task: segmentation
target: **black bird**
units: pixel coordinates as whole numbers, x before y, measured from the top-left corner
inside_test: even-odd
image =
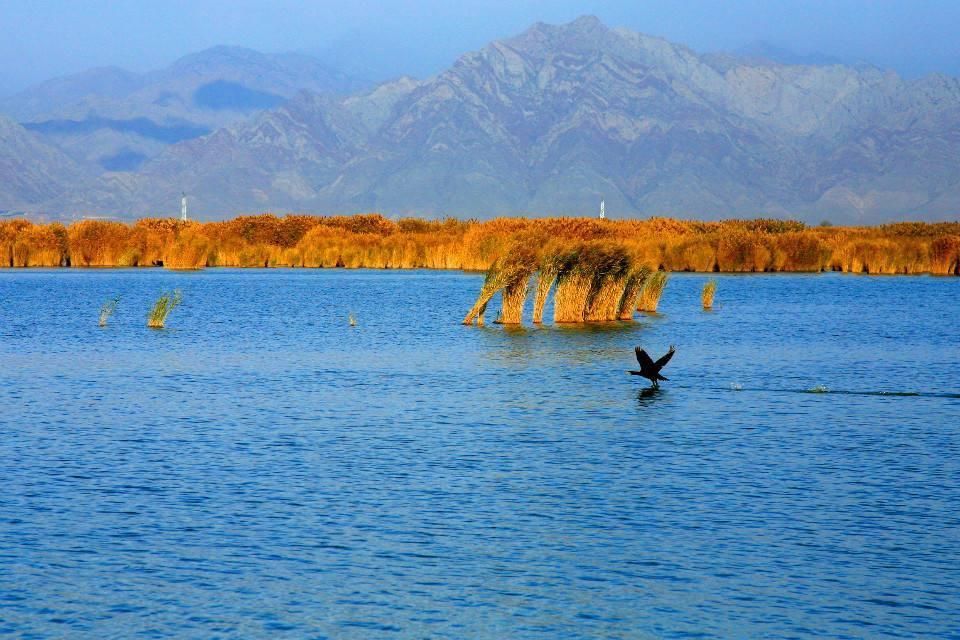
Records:
[[[635,347],[636,356],[641,368],[640,372],[632,370],[628,372],[633,375],[638,375],[651,380],[654,388],[659,388],[659,380],[669,380],[660,374],[661,369],[668,363],[675,353],[675,348],[672,344],[667,353],[656,361],[654,362],[644,349],[639,346]]]

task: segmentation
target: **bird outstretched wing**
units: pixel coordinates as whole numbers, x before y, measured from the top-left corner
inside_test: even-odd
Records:
[[[638,345],[635,349],[636,356],[639,363],[644,370],[648,368],[654,367],[654,363],[651,358],[644,349],[639,346]]]
[[[658,370],[665,366],[670,360],[673,356],[675,352],[675,347],[671,344],[667,353],[656,361],[655,365]]]

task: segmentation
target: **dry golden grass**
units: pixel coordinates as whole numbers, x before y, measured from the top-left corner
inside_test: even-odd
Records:
[[[630,320],[634,317],[634,312],[638,304],[638,299],[649,277],[651,272],[648,267],[644,266],[639,268],[635,268],[629,275],[625,284],[623,295],[620,302],[617,316],[619,320]]]
[[[476,313],[476,322],[478,326],[484,326],[485,323],[484,319],[484,315],[488,306],[488,302],[484,302],[479,308]]]
[[[486,270],[487,274],[479,295],[463,322],[483,324],[486,308],[499,291],[502,298],[499,322],[520,323],[532,276],[536,274],[532,320],[540,324],[552,290],[555,323],[629,320],[636,309],[655,312],[669,272],[817,271],[828,270],[873,274],[922,273],[960,276],[960,223],[900,223],[870,227],[807,227],[800,222],[763,219],[707,222],[666,219],[605,221],[589,218],[498,218],[486,221],[430,221],[413,218],[391,221],[378,214],[343,216],[272,215],[266,214],[208,223],[186,222],[170,219],[142,219],[131,225],[99,220],[83,220],[66,226],[56,223],[40,225],[17,219],[0,221],[0,267],[62,266],[164,266],[174,269],[196,269],[208,266]]]
[[[580,323],[585,321],[585,315],[586,307],[592,285],[592,275],[588,273],[574,272],[558,279],[555,290],[554,301],[554,323]]]
[[[641,292],[637,310],[652,313],[656,312],[668,279],[668,274],[663,271],[656,271],[647,280]]]
[[[957,274],[960,269],[960,223],[901,223],[871,227],[809,228],[795,221],[764,220],[688,221],[665,219],[603,221],[587,218],[500,218],[487,221],[428,221],[411,218],[394,222],[376,214],[349,216],[263,215],[202,224],[168,219],[142,219],[131,225],[99,220],[81,220],[66,227],[57,223],[39,225],[19,219],[0,221],[0,265],[11,267],[56,266],[149,266],[163,264],[172,268],[201,268],[205,266],[391,268],[418,268],[485,270],[521,237],[546,254],[547,245],[566,246],[604,241],[624,245],[634,263],[668,271],[815,271],[831,269],[861,273],[912,273]],[[541,269],[547,282],[550,269]]]
[[[637,267],[635,258],[623,244],[606,239],[568,244],[558,241],[550,242],[538,257],[530,244],[515,245],[492,265],[488,271],[478,300],[465,318],[465,324],[482,318],[482,310],[497,290],[503,290],[503,305],[496,322],[506,324],[519,324],[522,320],[523,306],[529,285],[529,278],[533,269],[538,271],[533,317],[534,323],[540,323],[548,296],[554,283],[554,323],[606,322],[631,318],[634,303],[648,278],[650,271],[647,266]],[[522,260],[518,258],[522,247],[526,247]],[[508,273],[519,273],[517,278]]]
[[[550,292],[560,274],[567,274],[579,257],[578,249],[567,247],[566,243],[554,241],[547,246],[539,263],[533,315],[533,323],[541,323],[546,302]]]
[[[527,290],[527,284],[538,264],[538,258],[534,247],[525,242],[519,241],[511,246],[489,269],[477,300],[463,320],[463,324],[472,324],[475,319],[482,324],[482,315],[490,301],[498,291],[509,290],[509,294],[504,297],[504,306],[509,305],[508,315],[516,312],[518,306],[521,314]],[[511,315],[505,322],[513,323]],[[517,299],[522,292],[522,298]]]
[[[554,323],[579,323],[584,321],[588,301],[593,284],[596,263],[599,257],[599,249],[596,243],[578,245],[569,252],[563,255],[556,281],[554,299]]]
[[[533,319],[533,323],[541,323],[545,306],[547,300],[551,289],[556,279],[556,272],[544,272],[542,269],[538,274],[536,283]]]
[[[931,254],[930,260],[931,272],[938,274],[945,274],[960,275],[960,235],[938,237],[931,244],[930,252]]]
[[[133,246],[130,240],[130,228],[120,223],[95,220],[84,220],[71,225],[68,230],[68,237],[71,262],[74,266],[137,266],[131,259],[134,255]]]
[[[622,246],[613,245],[603,247],[594,268],[593,281],[584,316],[586,321],[613,321],[618,319],[620,311],[620,306],[625,290],[628,278],[633,266],[632,258]]]
[[[502,290],[502,303],[501,312],[498,318],[497,322],[501,324],[521,324],[524,305],[529,287],[529,276],[519,279],[512,283]]]
[[[209,260],[210,240],[196,229],[187,227],[181,231],[163,260],[165,268],[180,270],[188,270],[201,269],[207,266]]]

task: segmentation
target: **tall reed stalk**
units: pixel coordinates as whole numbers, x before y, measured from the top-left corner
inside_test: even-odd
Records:
[[[545,306],[550,291],[556,279],[556,272],[544,272],[542,267],[536,282],[535,297],[533,315],[533,321],[536,325],[542,323],[542,319]]]
[[[490,301],[497,292],[503,288],[505,277],[501,270],[500,265],[498,260],[488,269],[480,292],[476,301],[464,318],[463,324],[470,325],[476,320],[477,324],[481,326],[484,324],[484,314]]]
[[[557,276],[554,297],[554,323],[579,323],[584,321],[588,299],[593,285],[594,269],[598,253],[596,247],[591,245],[581,245],[571,252]]]
[[[561,273],[567,273],[578,258],[577,250],[570,250],[563,248],[558,248],[555,243],[552,248],[548,250],[540,262],[536,288],[533,315],[533,322],[538,324],[542,322],[545,305],[551,290]]]
[[[101,306],[100,311],[98,324],[101,328],[107,326],[108,320],[114,312],[120,300],[120,295],[115,298],[107,301]]]
[[[708,310],[712,308],[717,287],[717,281],[713,279],[709,279],[704,285],[701,295],[702,306],[704,310]]]
[[[477,312],[476,317],[476,322],[478,326],[485,326],[484,316],[489,302],[484,302]]]
[[[179,289],[175,289],[172,293],[163,292],[154,304],[148,316],[147,326],[151,328],[163,328],[166,320],[169,315],[182,301],[182,293]]]
[[[585,316],[586,321],[614,321],[618,319],[621,302],[633,261],[622,246],[602,247],[594,267],[594,276],[590,294],[588,298]]]
[[[638,303],[638,299],[650,274],[650,269],[645,266],[638,269],[634,269],[627,278],[622,298],[620,302],[618,314],[618,319],[626,321],[632,319]]]
[[[656,312],[668,279],[668,274],[663,271],[656,271],[647,279],[640,296],[638,307],[638,311],[651,312]]]
[[[463,324],[472,324],[474,320],[482,325],[482,314],[497,291],[510,290],[504,298],[504,305],[510,305],[500,317],[506,323],[520,323],[519,316],[513,316],[518,306],[521,314],[528,286],[529,278],[536,269],[538,262],[535,250],[525,242],[517,242],[510,247],[507,252],[495,261],[488,270],[479,296],[463,320]]]
[[[502,302],[501,313],[497,321],[500,324],[521,324],[523,310],[529,286],[529,276],[518,279],[502,290]]]

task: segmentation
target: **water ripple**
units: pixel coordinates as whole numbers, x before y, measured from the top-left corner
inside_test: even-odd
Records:
[[[480,275],[322,270],[214,270],[186,275],[157,270],[1,271],[0,312],[0,478],[0,634],[13,637],[622,638],[647,637],[957,637],[954,612],[960,609],[960,402],[960,337],[943,319],[954,316],[960,279],[799,276],[719,277],[723,308],[709,315],[698,311],[703,276],[674,276],[658,317],[612,327],[465,328],[457,323],[479,289]],[[654,351],[678,344],[667,382],[656,392],[622,371],[634,367],[632,346],[641,341]],[[186,300],[163,333],[147,330],[142,313],[158,290],[181,286]],[[119,293],[123,301],[106,332],[95,327],[100,302]],[[345,319],[352,310],[361,321],[360,330],[347,330]]]

